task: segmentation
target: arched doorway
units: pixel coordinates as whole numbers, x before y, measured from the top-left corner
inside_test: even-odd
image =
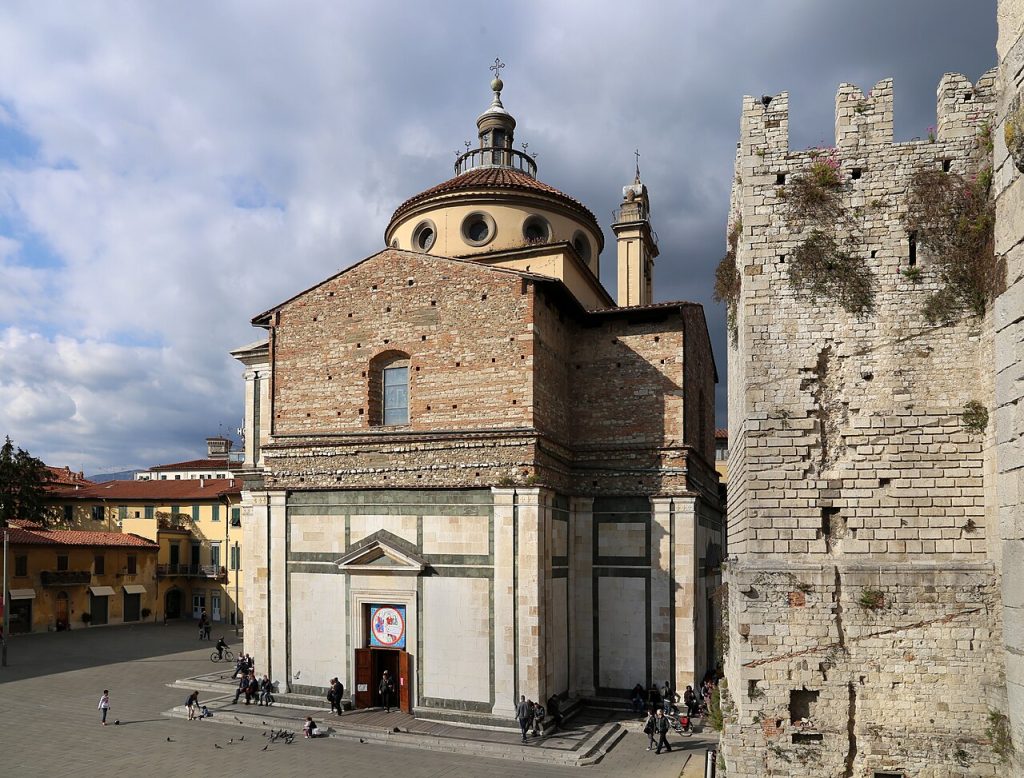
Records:
[[[170,619],[177,619],[181,617],[182,601],[182,593],[180,589],[174,588],[165,593],[165,618]]]
[[[55,627],[57,631],[63,631],[69,629],[69,598],[66,591],[61,591],[56,595],[55,616]]]

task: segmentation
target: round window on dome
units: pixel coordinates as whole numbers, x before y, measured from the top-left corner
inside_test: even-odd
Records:
[[[536,243],[546,243],[550,241],[551,231],[551,227],[548,221],[540,215],[531,215],[525,221],[523,225],[523,236],[527,243],[531,244]]]
[[[573,235],[572,244],[574,248],[583,260],[583,261],[589,265],[591,258],[591,249],[589,241],[582,231],[578,231]]]
[[[489,214],[482,212],[474,212],[466,216],[462,223],[461,231],[464,242],[472,246],[484,246],[494,238],[496,227],[494,220]]]
[[[412,243],[414,249],[423,252],[429,252],[435,242],[437,233],[436,228],[433,222],[429,220],[424,220],[417,225],[413,232]]]

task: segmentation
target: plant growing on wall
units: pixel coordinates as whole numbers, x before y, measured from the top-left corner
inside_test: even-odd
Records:
[[[839,303],[849,313],[864,315],[874,310],[874,276],[864,258],[856,251],[860,220],[863,212],[848,210],[843,199],[843,183],[840,161],[834,149],[812,152],[812,161],[805,171],[794,177],[791,183],[780,189],[780,194],[787,204],[787,222],[791,229],[805,231],[805,236],[795,249],[788,267],[789,284],[817,302],[829,300]]]
[[[928,298],[923,311],[929,322],[950,324],[967,315],[982,316],[993,299],[1002,289],[1005,269],[995,256],[994,245],[995,210],[990,194],[992,179],[991,152],[991,131],[986,124],[979,134],[972,164],[973,172],[965,176],[932,168],[920,168],[913,175],[910,183],[906,221],[907,229],[916,232],[919,245],[929,248],[941,287]]]
[[[741,276],[736,263],[736,258],[738,239],[742,231],[742,222],[738,219],[730,228],[727,239],[727,251],[716,268],[714,289],[713,293],[715,301],[726,304],[727,310],[727,324],[734,341],[736,336],[736,320],[737,306],[741,288]]]
[[[885,607],[885,597],[883,592],[879,590],[867,588],[862,590],[858,598],[858,604],[865,609],[874,611]]]
[[[992,750],[1000,759],[1004,763],[1008,762],[1015,749],[1011,736],[1009,720],[1006,715],[998,711],[990,709],[988,717],[988,725],[986,729],[986,736],[990,743]]]
[[[967,431],[978,433],[984,432],[988,425],[989,415],[987,408],[979,402],[973,400],[965,403],[961,418],[962,424]]]
[[[852,241],[839,242],[835,235],[815,228],[806,239],[796,247],[789,265],[789,282],[814,300],[834,300],[850,313],[868,313],[874,309],[874,280],[872,274],[863,261],[854,256]]]

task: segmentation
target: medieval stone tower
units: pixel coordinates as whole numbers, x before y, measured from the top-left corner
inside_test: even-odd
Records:
[[[728,614],[730,633],[724,750],[729,776],[872,776],[1007,775],[989,732],[990,713],[1006,710],[993,424],[987,420],[994,403],[992,299],[968,311],[938,252],[928,209],[945,197],[987,196],[991,180],[997,75],[994,70],[973,84],[961,74],[946,74],[939,83],[936,125],[914,141],[893,143],[893,82],[882,80],[867,95],[845,83],[837,93],[834,149],[789,150],[788,94],[744,99],[732,197],[730,240],[736,268],[730,297],[729,410],[730,455]],[[970,229],[992,229],[983,207]]]

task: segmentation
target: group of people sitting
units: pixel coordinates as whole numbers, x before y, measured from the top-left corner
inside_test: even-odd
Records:
[[[549,713],[556,728],[560,728],[562,723],[559,698],[553,694],[549,699],[547,711],[539,701],[535,702],[522,696],[516,710],[516,718],[520,725],[523,743],[527,740],[528,733],[537,736],[543,734],[545,718]]]
[[[639,683],[633,688],[631,698],[633,712],[641,715],[649,713],[654,716],[654,711],[661,710],[665,716],[681,712],[676,703],[682,701],[686,710],[686,715],[692,717],[705,714],[715,684],[713,680],[706,677],[699,696],[689,684],[681,697],[667,680],[661,689],[654,683],[647,690]]]
[[[246,706],[254,701],[261,706],[269,706],[274,702],[273,691],[273,683],[265,673],[261,680],[256,672],[250,669],[243,672],[232,704],[237,704],[240,697],[244,695]]]

